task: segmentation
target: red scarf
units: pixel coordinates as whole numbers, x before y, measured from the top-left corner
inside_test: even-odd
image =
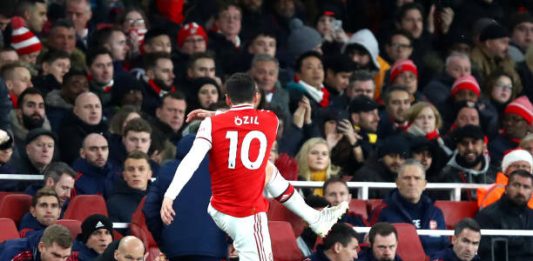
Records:
[[[11,99],[13,106],[14,109],[18,109],[18,98],[14,93],[10,92],[9,94],[9,98]]]
[[[163,97],[165,94],[170,93],[174,93],[176,90],[175,86],[172,86],[170,90],[171,91],[164,90],[160,87],[151,79],[149,81],[148,79],[148,84],[153,91],[160,97]]]
[[[322,87],[321,90],[323,92],[323,96],[322,99],[319,104],[321,106],[319,107],[325,108],[329,106],[329,100],[330,94],[326,87]]]

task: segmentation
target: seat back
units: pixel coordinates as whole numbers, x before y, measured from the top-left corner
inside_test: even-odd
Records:
[[[368,212],[367,203],[365,200],[355,199],[351,199],[351,200],[349,204],[349,208],[350,212],[352,212],[361,215],[361,216],[364,220],[364,221],[368,220]]]
[[[142,240],[145,246],[145,249],[148,249],[149,254],[146,261],[151,261],[156,259],[159,256],[160,252],[156,242],[153,237],[151,233],[147,228],[145,219],[144,214],[142,211],[146,198],[147,197],[143,197],[138,206],[132,215],[130,225],[130,233],[135,236]]]
[[[269,221],[268,225],[272,244],[272,248],[274,260],[279,261],[300,261],[304,259],[303,255],[298,247],[296,242],[296,238],[294,234],[291,226],[289,222],[283,221]]]
[[[108,217],[108,213],[106,203],[104,199],[101,195],[79,195],[73,198],[72,198],[63,216],[64,219],[73,219],[78,220],[83,222],[87,217],[96,214],[100,214]]]
[[[443,213],[445,220],[446,225],[448,229],[454,229],[456,224],[460,221],[465,218],[474,218],[478,211],[477,201],[451,201],[437,200],[435,202],[435,206],[441,209]]]
[[[269,209],[267,214],[268,220],[275,221],[285,221],[289,222],[293,229],[294,234],[297,236],[301,235],[305,227],[305,222],[299,217],[283,206],[282,204],[275,200],[270,200]]]
[[[9,194],[5,196],[0,204],[0,217],[6,218],[10,218],[12,220],[18,225],[24,214],[28,212],[31,206],[32,198],[30,195],[24,194]]]
[[[1,230],[0,237],[0,243],[2,243],[7,240],[16,239],[20,238],[19,237],[19,231],[18,233],[17,227],[14,221],[8,218],[0,218],[0,232]]]
[[[383,203],[383,200],[381,199],[370,199],[366,200],[367,203],[367,207],[369,216],[372,215],[372,214],[374,210],[375,209]]]
[[[77,235],[81,233],[81,226],[82,222],[78,220],[70,219],[59,219],[61,220],[57,220],[56,224],[59,224],[64,226],[68,228],[71,234],[73,239],[76,239]]]
[[[428,260],[424,250],[421,242],[414,225],[406,223],[394,223],[393,225],[396,229],[398,233],[398,245],[397,252],[400,257],[404,260],[417,261],[423,261]]]

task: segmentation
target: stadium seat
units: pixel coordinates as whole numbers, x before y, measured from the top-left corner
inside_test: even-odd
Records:
[[[296,238],[292,230],[290,223],[283,221],[269,221],[269,231],[271,239],[272,244],[272,248],[274,260],[279,261],[299,261],[304,259],[303,255],[298,247],[296,242]]]
[[[370,199],[366,200],[367,204],[368,212],[369,215],[371,215],[375,208],[382,204],[383,200],[381,199]]]
[[[133,214],[132,214],[130,226],[130,233],[135,236],[142,240],[149,254],[146,260],[149,261],[155,260],[160,254],[160,251],[155,241],[152,236],[151,232],[147,229],[145,218],[142,209],[143,209],[146,197],[144,197],[139,204],[137,208]]]
[[[20,238],[19,237],[19,231],[18,233],[17,227],[14,221],[8,218],[0,218],[0,232],[1,230],[0,237],[0,243],[2,243],[7,240],[16,239]]]
[[[10,192],[0,191],[0,205],[2,201],[5,196],[11,194],[15,194],[15,192]]]
[[[73,219],[78,220],[82,222],[89,216],[95,214],[100,214],[108,217],[108,213],[105,200],[101,195],[79,195],[73,198],[72,198],[63,216],[64,219]]]
[[[361,215],[362,217],[365,221],[368,220],[368,209],[367,202],[364,200],[357,199],[353,199],[350,201],[349,208],[350,212],[352,212]]]
[[[0,218],[9,218],[12,220],[18,225],[20,221],[24,214],[28,212],[31,206],[32,196],[25,194],[10,194],[5,196],[0,204]]]
[[[393,225],[396,229],[398,233],[398,245],[397,252],[402,260],[417,261],[422,261],[429,260],[429,257],[426,256],[419,237],[415,228],[414,225],[406,223],[394,223]]]
[[[56,222],[56,223],[64,226],[68,228],[74,240],[77,236],[77,235],[81,233],[81,221],[72,219],[61,219]]]
[[[300,236],[303,231],[305,227],[305,222],[299,217],[283,206],[282,204],[275,200],[270,200],[270,204],[269,209],[267,214],[268,220],[275,221],[286,221],[290,223],[296,236]]]
[[[446,225],[448,229],[454,229],[456,224],[463,219],[469,217],[474,218],[478,211],[477,201],[451,201],[437,200],[434,205],[441,209],[444,215]]]

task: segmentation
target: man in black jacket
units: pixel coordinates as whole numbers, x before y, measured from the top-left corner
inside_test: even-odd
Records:
[[[509,181],[503,197],[493,204],[480,211],[476,218],[482,229],[512,229],[529,230],[533,229],[533,210],[527,207],[527,203],[533,190],[533,176],[528,171],[522,170],[517,170],[510,174]],[[516,261],[527,260],[533,260],[533,238],[520,236],[501,237],[487,236],[482,238],[479,249],[479,253],[483,260],[489,260],[492,252],[494,256],[492,260],[512,260]]]

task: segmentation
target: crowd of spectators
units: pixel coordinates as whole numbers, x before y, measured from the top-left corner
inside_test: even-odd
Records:
[[[56,1],[34,0],[2,0],[0,6],[0,173],[5,174],[44,174],[44,181],[0,180],[0,191],[24,192],[34,196],[30,212],[25,215],[19,227],[22,236],[29,237],[53,224],[67,208],[70,198],[76,195],[97,194],[106,198],[111,222],[128,222],[143,197],[148,196],[145,212],[150,229],[163,250],[172,257],[182,255],[218,256],[225,250],[213,247],[207,252],[189,252],[169,247],[181,240],[175,231],[200,223],[217,244],[224,240],[210,219],[183,217],[179,224],[163,228],[158,216],[158,208],[175,168],[190,147],[198,122],[185,122],[186,114],[196,109],[226,110],[224,81],[233,73],[246,72],[256,81],[259,100],[255,107],[274,111],[280,120],[277,139],[269,156],[287,179],[326,182],[323,188],[302,190],[303,195],[323,197],[325,204],[335,205],[357,194],[346,186],[347,181],[397,182],[397,189],[373,189],[369,197],[383,199],[384,204],[367,220],[348,212],[342,220],[355,226],[372,225],[377,222],[408,222],[419,228],[445,229],[441,211],[432,204],[435,199],[447,199],[446,193],[424,191],[426,183],[493,184],[486,188],[463,190],[461,200],[477,201],[480,208],[496,213],[502,208],[522,206],[523,176],[510,177],[517,171],[533,171],[533,3],[519,0],[462,0],[432,1],[410,0],[365,0],[351,1],[329,0],[256,0],[128,1],[74,0]],[[204,162],[191,186],[196,188],[175,202],[175,208],[204,211],[210,196],[207,163]],[[440,238],[421,237],[426,254],[432,257],[450,243]],[[346,239],[350,246],[356,246],[349,233],[337,229]],[[479,219],[481,227],[487,226],[488,219],[482,214]],[[520,191],[508,191],[513,179]],[[311,249],[315,238],[304,233]],[[335,241],[326,241],[324,251],[335,245]],[[378,237],[391,235],[390,228],[380,228],[386,230]],[[526,214],[522,224],[530,224]],[[62,242],[62,249],[73,244]]]

